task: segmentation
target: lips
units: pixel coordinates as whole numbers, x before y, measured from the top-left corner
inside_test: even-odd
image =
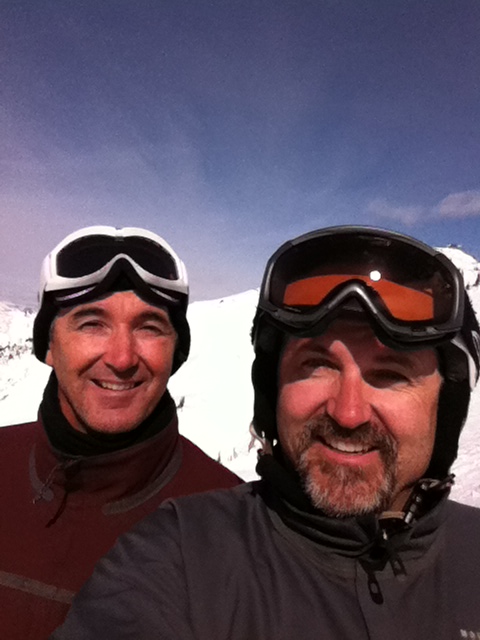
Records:
[[[322,443],[329,448],[335,451],[343,453],[354,454],[359,455],[368,453],[375,449],[375,447],[360,443],[356,444],[348,441],[335,438],[330,438],[327,440],[322,437]]]
[[[141,382],[127,382],[129,383],[111,382],[98,380],[94,380],[95,384],[101,388],[106,390],[117,391],[128,391],[138,386]]]

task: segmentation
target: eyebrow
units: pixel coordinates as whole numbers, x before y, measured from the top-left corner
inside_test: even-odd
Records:
[[[160,311],[146,311],[140,314],[137,318],[141,321],[159,321],[159,322],[171,324],[170,317],[167,311],[163,311],[159,310]]]
[[[298,345],[297,349],[305,351],[309,351],[316,352],[323,354],[328,354],[329,352],[329,348],[325,347],[325,346],[314,343],[305,342],[305,343]]]
[[[324,346],[313,344],[304,343],[296,346],[294,353],[300,354],[304,354],[309,353],[327,357],[330,355],[330,350]]]
[[[414,351],[410,352],[398,351],[393,352],[395,353],[382,353],[376,356],[376,360],[381,364],[394,364],[402,366],[413,367],[416,363],[416,359],[410,356],[415,353]]]

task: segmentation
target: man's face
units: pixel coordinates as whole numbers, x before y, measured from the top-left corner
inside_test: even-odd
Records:
[[[437,406],[442,379],[438,369],[436,352],[432,349],[413,351],[396,351],[380,343],[368,324],[362,321],[339,319],[320,337],[289,340],[280,360],[277,417],[279,440],[283,450],[300,475],[313,504],[330,515],[339,517],[402,509],[414,484],[426,472],[431,456],[435,437]]]
[[[118,433],[132,431],[151,413],[165,391],[171,370],[177,336],[166,311],[148,304],[131,291],[124,291],[94,302],[79,305],[60,315],[55,321],[46,361],[55,371],[59,386],[59,399],[62,412],[74,428],[85,433],[90,430],[107,433]]]

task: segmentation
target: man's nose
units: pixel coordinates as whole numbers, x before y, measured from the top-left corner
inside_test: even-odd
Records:
[[[344,371],[340,372],[338,378],[329,398],[326,405],[327,412],[341,427],[354,429],[370,421],[372,415],[372,411],[368,396],[368,385],[363,379],[360,371],[357,369],[348,373]]]
[[[104,354],[104,361],[106,365],[118,372],[124,373],[136,368],[138,364],[138,354],[136,348],[136,342],[132,332],[125,328],[119,328],[112,331],[107,342]]]

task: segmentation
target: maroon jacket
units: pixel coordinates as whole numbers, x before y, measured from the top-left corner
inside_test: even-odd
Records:
[[[166,498],[219,488],[227,488],[240,484],[239,478],[206,455],[191,442],[179,434],[176,415],[171,423],[155,436],[139,444],[116,452],[86,457],[66,457],[53,450],[40,422],[0,428],[0,638],[7,640],[43,640],[65,619],[73,596],[90,575],[96,562],[108,551],[118,536],[155,509]]]

